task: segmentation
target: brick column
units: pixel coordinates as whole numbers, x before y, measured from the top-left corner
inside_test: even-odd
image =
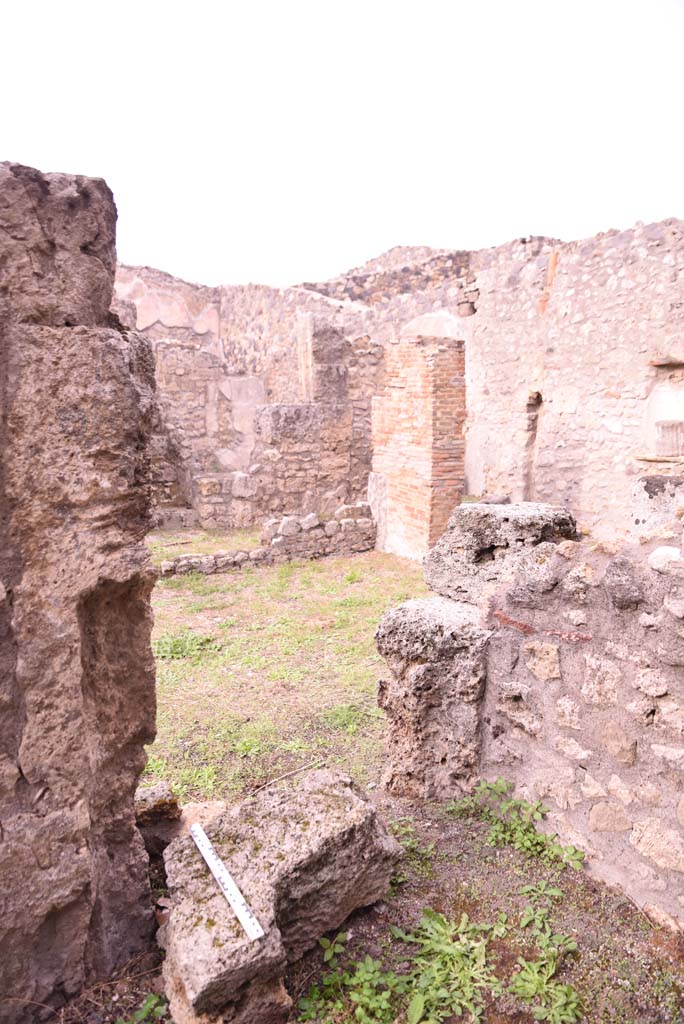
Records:
[[[370,492],[379,529],[378,545],[381,549],[416,559],[421,557],[445,530],[450,513],[460,500],[464,485],[464,450],[465,392],[464,341],[454,337],[441,337],[405,332],[400,340],[386,347],[386,384],[383,393],[372,401],[373,471]],[[423,320],[440,320],[433,315],[415,322],[417,328]]]

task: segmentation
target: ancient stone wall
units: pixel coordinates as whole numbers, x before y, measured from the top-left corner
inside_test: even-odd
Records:
[[[563,509],[524,503],[517,505],[464,505],[454,513],[446,533],[425,560],[426,580],[437,595],[398,606],[382,619],[376,639],[393,673],[378,697],[389,715],[390,741],[385,783],[395,791],[442,799],[466,789],[478,776],[493,779],[500,776],[515,783],[517,795],[546,804],[550,811],[543,827],[586,852],[589,871],[624,888],[639,905],[684,924],[684,562],[680,546],[650,543],[610,550],[576,538],[574,519]]]
[[[223,551],[210,555],[184,555],[162,562],[161,573],[164,577],[197,572],[207,574],[230,572],[257,565],[267,565],[299,559],[315,559],[331,555],[349,555],[374,549],[376,540],[376,530],[367,503],[340,506],[333,515],[321,516],[313,512],[303,515],[290,515],[266,520],[261,535],[261,546],[250,551],[237,550]]]
[[[372,424],[373,459],[369,495],[379,530],[379,546],[384,550],[412,558],[420,558],[443,532],[452,509],[459,502],[464,486],[464,451],[463,428],[465,417],[464,346],[459,337],[461,319],[442,315],[427,315],[410,323],[399,341],[385,347],[385,388],[373,401]]]
[[[564,503],[576,510],[579,522],[603,537],[627,533],[631,526],[631,495],[636,478],[649,471],[649,459],[657,459],[658,473],[679,473],[677,458],[683,454],[674,423],[684,419],[684,351],[681,338],[684,319],[681,270],[684,265],[684,223],[667,221],[570,244],[544,242],[531,254],[529,244],[478,254],[473,263],[478,294],[476,315],[466,320],[468,415],[467,448],[468,489],[473,493],[508,494],[514,501],[522,498]]]
[[[381,370],[381,350],[365,332],[364,310],[342,309],[340,303],[300,288],[281,290],[260,286],[209,288],[192,285],[151,269],[120,266],[117,275],[118,306],[134,303],[138,326],[150,339],[156,352],[157,378],[165,426],[164,435],[154,440],[153,459],[156,504],[162,509],[161,522],[176,522],[180,509],[192,506],[202,526],[229,527],[252,523],[271,513],[317,509],[364,497],[370,464],[370,398]]]
[[[147,443],[155,424],[153,360],[146,340],[109,315],[115,265],[115,206],[103,180],[40,172],[14,164],[0,164],[0,665],[0,875],[3,884],[0,929],[0,1020],[5,1024],[39,1021],[90,979],[106,976],[145,945],[153,929],[145,850],[134,823],[134,791],[145,761],[144,745],[154,738],[155,703],[149,596],[155,578],[143,541],[149,522],[149,466]]]
[[[212,289],[190,286],[146,269],[121,268],[118,294],[140,305],[138,322],[157,344],[160,387],[168,424],[183,464],[191,458],[192,504],[211,491],[211,504],[225,506],[221,516],[210,510],[209,521],[242,522],[260,510],[260,497],[238,493],[233,516],[231,472],[248,473],[256,463],[255,406],[268,405],[335,404],[339,381],[333,373],[318,373],[322,397],[314,397],[313,355],[326,364],[311,338],[317,321],[340,329],[352,345],[368,338],[376,359],[412,319],[434,313],[458,318],[466,355],[466,490],[471,494],[568,503],[577,511],[579,522],[602,538],[634,531],[631,496],[637,479],[653,469],[660,475],[677,475],[684,459],[684,355],[682,344],[681,268],[684,264],[684,224],[674,220],[570,243],[536,237],[477,252],[400,248],[331,281],[282,290],[254,286]],[[348,398],[353,407],[349,459],[333,470],[350,498],[360,495],[370,464],[369,400],[380,392],[382,374],[353,374],[349,365]],[[169,456],[158,474],[173,501],[183,492],[182,477]],[[277,473],[258,492],[266,501],[275,489],[285,509],[289,500]],[[302,508],[306,492],[300,487],[293,507]],[[163,299],[155,313],[153,292],[159,289]],[[333,329],[328,335],[334,364],[336,347]],[[307,455],[298,468],[308,475]]]

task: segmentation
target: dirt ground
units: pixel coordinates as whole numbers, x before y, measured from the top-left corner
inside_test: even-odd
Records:
[[[374,649],[373,632],[382,612],[399,601],[425,593],[419,566],[375,552],[356,556],[254,569],[231,575],[180,577],[161,582],[155,590],[155,649],[158,657],[159,737],[150,749],[146,780],[169,779],[183,800],[221,797],[230,801],[289,771],[320,762],[349,772],[368,792],[406,850],[405,861],[386,901],[354,915],[344,927],[348,936],[339,959],[342,968],[369,956],[401,974],[411,969],[411,947],[391,936],[392,925],[411,932],[427,907],[458,923],[466,913],[470,922],[491,924],[505,916],[504,936],[489,938],[489,960],[503,987],[499,997],[486,996],[481,1019],[490,1024],[534,1021],[533,1008],[506,991],[518,968],[517,957],[535,958],[531,930],[520,923],[530,897],[519,890],[543,882],[562,893],[546,903],[554,930],[577,942],[577,951],[564,955],[556,980],[577,990],[582,1014],[568,1019],[594,1024],[684,1024],[684,939],[654,927],[625,896],[591,880],[585,871],[551,866],[510,849],[488,845],[489,825],[472,817],[456,818],[443,806],[389,798],[378,786],[382,767],[384,720],[375,703],[376,682],[386,668]],[[105,984],[94,987],[53,1017],[61,1024],[131,1024],[165,1018],[157,953],[151,953]],[[287,985],[296,1002],[292,1022],[304,1019],[296,1004],[325,973],[322,949],[314,950],[293,967]],[[316,1018],[322,1024],[357,1024],[356,1003],[351,1001]],[[196,550],[180,537],[179,550]],[[395,1023],[379,1012],[377,1024]],[[395,1024],[405,1024],[406,1013],[400,1010]]]

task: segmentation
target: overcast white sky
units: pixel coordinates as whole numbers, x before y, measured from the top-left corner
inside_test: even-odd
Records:
[[[120,260],[151,265],[205,284],[257,282],[283,284],[325,279],[400,244],[476,249],[530,233],[574,238],[684,213],[684,1],[668,0],[278,0],[59,2],[5,4],[2,19],[0,157],[41,168],[104,176],[114,191],[119,211],[118,246]]]

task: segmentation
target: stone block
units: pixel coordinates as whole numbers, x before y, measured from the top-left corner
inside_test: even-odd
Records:
[[[530,672],[538,679],[544,681],[561,678],[559,655],[559,648],[557,644],[537,641],[530,641],[524,645],[526,664]]]
[[[451,516],[446,533],[426,555],[424,561],[425,578],[430,588],[443,596],[459,601],[473,601],[481,597],[483,590],[497,583],[511,567],[511,562],[519,557],[524,550],[543,543],[575,538],[576,527],[575,520],[567,510],[538,503],[526,503],[500,505],[473,503],[460,505]]]
[[[296,960],[327,931],[337,928],[354,909],[371,904],[385,895],[402,850],[381,826],[374,808],[347,777],[323,770],[311,773],[295,785],[270,787],[208,823],[206,831],[265,932],[264,938],[250,943],[189,836],[178,839],[168,847],[164,855],[172,908],[161,939],[166,950],[164,977],[174,1021],[230,1022],[280,1024],[288,1019],[291,1002],[282,985],[287,963]]]
[[[617,763],[627,766],[631,766],[635,763],[637,755],[637,741],[631,739],[617,723],[609,722],[605,727],[601,735],[602,740],[606,750]]]
[[[558,752],[571,759],[579,762],[589,760],[593,755],[592,751],[581,746],[575,739],[561,735],[556,737],[553,743],[553,748]]]
[[[237,471],[232,474],[232,482],[231,489],[233,497],[240,498],[252,498],[258,493],[259,483],[257,477],[241,471]]]
[[[631,820],[625,811],[623,805],[606,802],[600,802],[592,806],[589,816],[589,827],[595,832],[622,832],[630,830],[632,826]]]
[[[261,539],[263,543],[269,543],[276,535],[280,524],[280,520],[275,518],[271,518],[264,523],[261,530]]]
[[[320,522],[318,515],[312,512],[303,517],[299,520],[302,531],[310,531],[319,526]]]
[[[116,211],[111,191],[103,180],[65,174],[43,174],[35,169],[12,163],[0,163],[0,233],[2,237],[0,267],[0,320],[17,321],[57,327],[105,325],[111,303],[116,265],[115,248]]]
[[[295,516],[284,516],[278,529],[278,535],[285,537],[291,537],[296,535],[301,532],[301,527],[299,519]]]
[[[370,505],[365,502],[361,502],[354,504],[343,504],[336,509],[334,515],[337,520],[347,519],[364,519],[371,518],[371,512]]]
[[[684,837],[681,832],[676,831],[657,819],[652,819],[644,821],[636,822],[630,835],[630,842],[641,855],[650,860],[662,869],[684,872]]]
[[[480,704],[484,690],[486,670],[486,646],[490,633],[479,625],[479,617],[473,607],[435,596],[406,602],[384,614],[376,633],[378,650],[388,663],[392,678],[379,684],[378,702],[388,715],[389,725],[388,757],[384,785],[394,792],[430,797],[448,796],[458,792],[477,771],[480,746]]]
[[[677,576],[684,575],[684,561],[680,548],[672,546],[660,546],[653,551],[648,557],[648,564],[651,569],[660,574]]]
[[[327,537],[333,537],[340,530],[340,526],[338,521],[333,519],[326,522],[324,526],[324,531]]]
[[[633,561],[625,556],[619,555],[612,560],[607,567],[603,582],[612,604],[617,608],[623,610],[635,610],[644,599],[645,595],[644,585],[637,567]]]
[[[648,696],[655,697],[659,697],[665,695],[668,691],[669,682],[662,672],[652,669],[643,669],[637,673],[633,683],[634,687]]]
[[[618,664],[594,654],[585,654],[585,673],[580,687],[582,695],[588,703],[603,706],[616,705],[617,701],[618,684],[620,683],[622,674]]]

